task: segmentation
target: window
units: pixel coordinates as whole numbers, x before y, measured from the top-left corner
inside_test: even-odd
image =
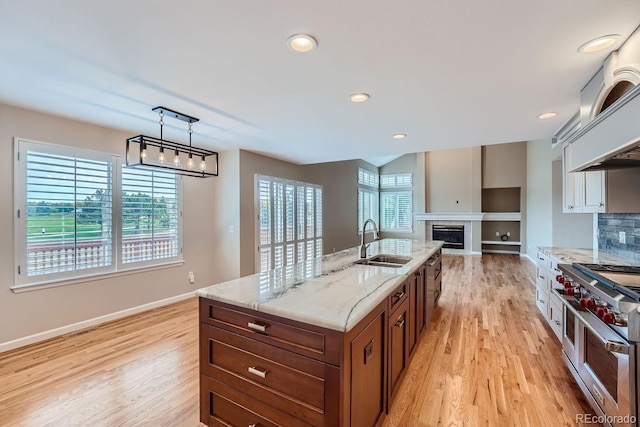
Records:
[[[379,186],[379,175],[376,173],[366,170],[367,169],[358,168],[358,184],[367,186],[372,187],[377,189]]]
[[[260,272],[281,267],[317,257],[322,256],[322,187],[317,185],[258,175],[257,180],[258,226],[258,246],[259,256],[257,261]]]
[[[175,258],[179,256],[179,210],[177,180],[176,175],[170,172],[129,168],[122,166],[121,229],[121,260],[123,264],[144,263],[169,258]]]
[[[412,187],[412,173],[404,173],[400,174],[386,174],[381,176],[381,188],[391,188],[408,187]]]
[[[401,173],[399,174],[386,174],[381,176],[381,186],[383,190],[380,194],[381,204],[381,230],[392,232],[401,232],[412,233],[412,220],[413,216],[412,207],[412,191],[386,191],[386,189],[391,189],[412,187],[412,173]]]
[[[379,225],[379,174],[360,168],[358,168],[358,233],[360,233],[364,222],[368,219],[373,219]]]
[[[92,151],[16,139],[15,193],[16,217],[15,243],[17,263],[14,288],[32,286],[179,260],[181,255],[180,244],[179,178],[171,173],[128,169],[123,167],[121,157]]]
[[[400,192],[382,192],[380,196],[381,200],[382,211],[381,230],[383,231],[412,233],[412,191],[402,191]]]

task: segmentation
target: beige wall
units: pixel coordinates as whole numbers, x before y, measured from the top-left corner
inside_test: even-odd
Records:
[[[482,167],[483,183],[482,188],[526,187],[527,179],[527,146],[526,142],[517,142],[515,143],[499,144],[484,146],[482,148]]]
[[[211,256],[215,247],[215,210],[216,202],[213,189],[215,178],[204,179],[184,178],[184,264],[164,269],[134,273],[76,284],[16,294],[12,292],[14,263],[13,220],[13,136],[22,138],[124,155],[125,139],[133,135],[123,132],[0,104],[0,196],[4,202],[0,206],[0,222],[3,226],[0,242],[0,343],[5,342],[111,313],[191,292],[196,289],[216,282],[220,264]],[[188,271],[195,271],[196,284],[188,284]]]
[[[359,239],[357,228],[357,180],[358,166],[378,173],[378,168],[362,160],[357,160],[305,165],[297,165],[240,149],[239,156],[239,258],[240,262],[239,275],[246,276],[256,272],[255,263],[256,248],[255,231],[256,223],[255,200],[255,174],[260,174],[316,184],[323,186],[323,252],[328,253],[359,245]]]
[[[380,167],[380,174],[412,173],[412,179],[413,185],[411,189],[413,197],[413,213],[419,213],[426,212],[425,181],[425,153],[413,153],[404,155],[389,163]],[[381,237],[420,239],[421,240],[425,238],[425,223],[422,221],[418,222],[414,218],[413,223],[413,233],[381,233]],[[395,189],[389,189],[385,191],[398,191]],[[381,189],[382,193],[386,189]]]
[[[239,178],[240,150],[219,152],[219,176],[215,178],[212,187],[215,200],[211,210],[211,221],[214,232],[213,239],[216,243],[213,247],[212,256],[218,266],[216,277],[217,282],[225,281],[240,277],[240,182]]]
[[[482,189],[520,187],[520,210],[522,217],[520,222],[519,239],[521,243],[520,252],[526,254],[527,240],[526,223],[527,219],[526,215],[527,209],[527,142],[517,142],[482,146]],[[488,224],[484,221],[483,228],[495,229],[495,225]],[[487,233],[483,231],[483,236]]]
[[[240,276],[254,274],[256,270],[255,263],[257,249],[255,233],[256,229],[257,213],[255,209],[255,175],[258,174],[311,183],[319,184],[308,180],[304,173],[304,167],[244,150],[239,151],[239,191],[240,253]]]
[[[427,212],[440,213],[480,212],[481,188],[481,180],[480,147],[471,147],[458,149],[435,151],[425,153],[426,206]]]
[[[323,245],[324,253],[329,253],[356,246],[360,244],[360,238],[358,234],[357,207],[357,198],[358,192],[357,187],[358,167],[378,173],[378,168],[362,160],[345,161],[308,165],[303,168],[310,181],[323,185]]]

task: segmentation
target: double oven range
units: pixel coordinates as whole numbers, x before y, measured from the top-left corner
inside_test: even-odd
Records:
[[[615,426],[638,426],[638,376],[640,365],[640,267],[574,263],[558,265],[563,275],[556,277],[557,281],[564,285],[564,289],[553,289],[563,302],[563,323],[562,346],[564,359],[585,396],[603,424]]]

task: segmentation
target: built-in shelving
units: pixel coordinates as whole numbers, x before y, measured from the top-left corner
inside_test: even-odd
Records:
[[[522,214],[520,210],[520,203],[521,191],[520,187],[510,187],[508,188],[486,188],[482,190],[482,209],[483,213],[482,226],[482,237],[481,244],[483,253],[495,253],[518,254],[521,248],[521,243],[520,239]]]

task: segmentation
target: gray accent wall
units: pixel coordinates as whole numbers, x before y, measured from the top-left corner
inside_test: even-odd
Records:
[[[633,213],[631,214],[598,214],[598,250],[636,260],[640,260],[640,213]],[[625,232],[625,243],[620,243],[620,232]]]

